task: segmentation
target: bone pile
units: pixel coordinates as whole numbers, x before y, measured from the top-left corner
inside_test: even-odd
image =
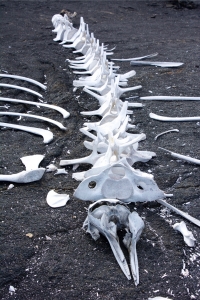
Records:
[[[139,279],[138,263],[136,249],[136,243],[144,227],[143,221],[136,212],[131,213],[125,203],[151,201],[162,199],[167,195],[159,189],[151,174],[134,169],[134,164],[139,161],[146,162],[156,154],[149,151],[142,151],[138,150],[139,142],[146,138],[145,134],[137,134],[129,133],[128,130],[135,127],[131,122],[130,115],[134,114],[130,108],[142,107],[141,103],[130,103],[127,101],[122,101],[120,98],[123,93],[140,89],[142,86],[127,87],[128,79],[136,74],[134,70],[124,74],[117,74],[119,67],[115,66],[114,62],[109,62],[107,56],[113,54],[113,49],[109,50],[95,38],[93,33],[89,34],[89,28],[82,17],[80,19],[80,25],[79,29],[75,29],[69,19],[67,14],[62,15],[53,15],[52,22],[55,28],[53,31],[57,34],[53,41],[59,41],[63,47],[75,49],[73,53],[83,54],[73,60],[67,60],[70,68],[74,70],[73,73],[82,76],[73,81],[74,91],[83,86],[84,91],[98,100],[99,105],[99,109],[80,113],[85,116],[90,115],[97,115],[102,117],[101,121],[97,122],[86,122],[80,131],[92,140],[90,141],[85,141],[83,146],[92,151],[90,155],[85,157],[74,159],[60,161],[60,166],[83,164],[90,164],[91,168],[84,172],[79,172],[73,173],[73,178],[81,182],[73,195],[78,199],[86,201],[97,201],[90,205],[88,211],[88,215],[83,225],[83,227],[95,240],[99,238],[99,232],[107,238],[112,250],[119,265],[127,278],[131,279],[130,271],[123,253],[120,247],[117,230],[125,228],[127,232],[123,241],[130,254],[131,270],[134,281],[137,286]]]

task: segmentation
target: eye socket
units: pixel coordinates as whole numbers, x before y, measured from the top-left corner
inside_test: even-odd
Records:
[[[92,189],[96,187],[96,182],[95,181],[90,181],[92,182],[89,182],[88,186],[91,190]]]

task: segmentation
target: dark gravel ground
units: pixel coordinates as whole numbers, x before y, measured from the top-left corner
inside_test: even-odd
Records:
[[[76,57],[71,50],[66,50],[53,40],[51,17],[65,8],[79,13],[73,21],[75,27],[79,27],[79,19],[82,15],[94,35],[111,48],[116,46],[114,58],[136,57],[156,52],[160,54],[155,60],[184,62],[183,67],[175,69],[148,67],[135,67],[137,75],[129,80],[129,87],[140,84],[144,87],[137,93],[128,93],[124,96],[172,95],[199,96],[200,64],[199,60],[200,30],[200,7],[188,5],[177,5],[177,1],[67,1],[10,1],[0,1],[1,17],[0,49],[1,55],[1,71],[33,78],[43,83],[47,81],[47,92],[43,92],[45,102],[61,106],[69,111],[71,115],[64,121],[61,115],[54,111],[20,104],[11,106],[9,111],[24,112],[30,111],[62,122],[68,128],[65,132],[44,122],[31,119],[16,120],[16,117],[0,117],[3,121],[44,128],[49,127],[54,134],[54,140],[48,145],[43,144],[41,137],[15,130],[0,130],[0,139],[1,151],[0,170],[2,174],[18,173],[24,169],[19,157],[35,154],[44,154],[45,158],[40,165],[45,167],[53,161],[59,166],[60,159],[81,157],[88,153],[82,143],[86,138],[79,131],[84,121],[79,112],[85,110],[92,110],[98,107],[96,101],[81,90],[73,93],[72,81],[75,78],[64,59]],[[39,299],[135,299],[146,300],[151,296],[162,296],[177,300],[200,299],[200,270],[199,272],[200,252],[199,241],[200,235],[198,227],[186,221],[187,225],[197,240],[195,248],[189,248],[184,242],[181,235],[173,229],[171,225],[182,220],[180,216],[166,210],[156,202],[142,204],[130,205],[131,211],[135,207],[145,222],[145,228],[137,246],[140,271],[140,283],[136,288],[133,282],[126,279],[117,264],[107,241],[102,237],[96,242],[81,229],[86,215],[86,209],[89,204],[73,198],[73,193],[78,184],[72,177],[72,167],[67,167],[68,175],[55,176],[51,173],[45,173],[40,181],[27,184],[15,184],[14,189],[8,190],[8,182],[0,182],[1,212],[1,254],[0,289],[1,299]],[[145,171],[151,170],[159,187],[166,192],[175,194],[169,201],[173,205],[197,218],[200,218],[200,185],[199,166],[173,159],[167,154],[158,149],[158,146],[200,159],[200,122],[164,123],[152,120],[148,116],[150,112],[168,116],[199,116],[200,104],[196,101],[180,102],[142,101],[146,106],[142,109],[135,109],[134,122],[137,126],[135,132],[144,132],[148,138],[140,144],[140,149],[157,152],[157,156],[148,163],[139,163],[135,166]],[[52,209],[46,204],[46,196],[50,189],[55,189],[58,193],[70,193],[70,200],[64,208]],[[39,101],[35,97],[23,92],[15,90],[1,89],[1,96]],[[22,85],[41,92],[39,88],[25,82],[9,79],[1,79],[1,82]],[[166,135],[154,140],[156,134],[172,128],[178,128],[180,132]],[[119,62],[121,74],[132,69],[128,62]],[[185,277],[181,274],[184,262],[189,272],[189,276]],[[8,291],[10,284],[16,288],[16,293],[10,296]],[[86,170],[89,166],[81,166],[78,170]],[[26,233],[33,233],[33,238],[26,237]],[[122,246],[128,260],[128,254]],[[47,241],[46,236],[52,239]]]

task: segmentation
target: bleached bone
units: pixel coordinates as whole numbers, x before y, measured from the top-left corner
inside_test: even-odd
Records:
[[[61,160],[60,162],[60,166],[62,166],[74,164],[82,164],[80,163],[94,164],[98,158],[102,156],[104,154],[98,154],[97,149],[97,144],[94,142],[93,150],[92,153],[88,156],[82,158],[66,160]]]
[[[74,28],[70,22],[69,21],[66,25],[65,23],[65,28],[64,32],[60,38],[62,39],[62,42],[58,43],[61,45],[65,44],[67,41],[69,35],[71,34],[75,34],[77,31],[78,30]]]
[[[47,104],[43,103],[41,103],[30,101],[25,100],[17,99],[10,98],[0,97],[0,101],[5,101],[15,103],[20,103],[34,105],[40,107],[40,106],[45,107],[56,110],[56,111],[60,112],[63,116],[63,118],[68,118],[70,115],[70,113],[64,109],[58,106],[54,105]]]
[[[87,35],[89,35],[89,32],[86,32],[85,28],[86,24],[84,23],[82,23],[81,26],[81,31],[79,35],[77,37],[73,42],[72,44],[63,45],[63,47],[68,48],[73,48],[77,49],[78,46],[80,42],[81,42],[87,38]],[[88,29],[88,24],[87,27]]]
[[[54,16],[53,14],[52,20],[51,18],[52,23],[55,28],[62,22],[64,21],[64,17],[60,14],[55,14]]]
[[[168,117],[157,115],[153,113],[150,113],[149,116],[150,118],[161,121],[200,121],[200,116],[194,117]]]
[[[139,284],[139,270],[137,254],[136,248],[136,244],[139,239],[142,232],[144,228],[144,223],[142,219],[138,214],[137,212],[132,212],[128,217],[129,224],[129,228],[130,232],[127,232],[123,240],[123,242],[127,248],[129,252],[131,267],[131,269],[134,281],[136,286]]]
[[[20,76],[16,75],[6,74],[0,74],[0,77],[4,77],[16,79],[27,81],[34,84],[38,86],[44,90],[48,89],[47,88],[45,85],[37,81],[30,78]]]
[[[74,42],[77,37],[78,39],[78,37],[81,33],[83,24],[85,24],[83,17],[80,17],[80,25],[78,31],[77,28],[75,32],[69,32],[67,39],[66,43],[67,42],[72,43]],[[63,47],[65,46],[64,44]]]
[[[130,213],[129,209],[121,202],[117,200],[111,199],[101,199],[94,204],[90,205],[88,211],[88,216],[84,222],[83,227],[88,233],[90,233],[93,239],[96,240],[100,237],[99,233],[103,234],[107,239],[110,245],[114,255],[121,269],[129,281],[131,278],[129,268],[123,253],[120,247],[119,240],[117,235],[117,231],[125,228],[127,232],[125,236],[123,241],[128,249],[130,257],[131,267],[133,278],[136,285],[139,283],[139,272],[137,255],[136,248],[136,244],[142,231],[144,227],[144,223],[136,212]],[[94,208],[98,205],[102,205],[96,208]]]
[[[52,191],[49,191],[47,195],[46,200],[49,206],[53,207],[54,208],[61,207],[65,205],[66,205],[66,204],[69,200],[70,199],[68,194],[59,194],[54,191],[55,190],[50,190]]]
[[[6,181],[20,183],[27,183],[37,181],[41,179],[45,171],[45,168],[38,168],[38,166],[41,161],[44,157],[43,155],[30,155],[32,156],[23,157],[21,158],[22,162],[25,166],[26,167],[26,171],[23,171],[15,174],[7,175],[0,175],[0,181]]]
[[[196,225],[200,227],[200,220],[197,219],[189,215],[189,214],[182,211],[178,209],[170,204],[163,200],[160,199],[156,201],[168,208],[180,215]]]
[[[140,57],[133,58],[121,59],[113,59],[111,60],[120,61],[125,61],[140,60],[142,59],[154,57],[158,55],[158,53],[154,53],[152,54]]]
[[[130,62],[130,65],[135,65],[133,66],[140,65],[138,66],[142,65],[147,66],[149,65],[162,67],[178,67],[183,65],[183,63],[173,62],[159,62],[143,61],[138,61],[134,60]]]
[[[39,119],[53,124],[59,127],[60,129],[65,130],[66,130],[66,126],[65,128],[60,122],[44,117],[30,114],[21,113],[9,112],[0,112],[0,116],[6,115],[17,116],[27,117]]]
[[[154,180],[152,175],[134,169],[127,165],[120,164],[116,163],[102,172],[98,175],[91,176],[82,181],[78,187],[75,191],[74,196],[79,199],[86,201],[94,201],[98,200],[102,198],[115,198],[120,200],[125,203],[134,202],[138,202],[153,201],[164,197],[165,196],[164,192],[160,190]],[[94,188],[90,188],[91,181],[96,184]]]
[[[57,169],[56,173],[53,175],[67,174],[69,173],[64,169],[66,168],[59,168],[61,169]]]
[[[171,151],[164,148],[159,147],[159,149],[161,149],[171,154],[171,156],[175,157],[182,160],[192,163],[200,165],[200,160],[198,159],[192,158],[188,156],[182,155]]]
[[[141,100],[166,100],[171,101],[178,100],[182,101],[183,100],[193,101],[200,100],[200,97],[194,97],[178,96],[147,96],[145,97],[140,97]]]
[[[44,159],[44,155],[29,155],[31,156],[27,156],[20,158],[22,162],[25,166],[26,167],[26,171],[31,171],[37,169],[38,169],[40,162]]]
[[[26,126],[13,124],[0,122],[0,126],[3,127],[16,129],[32,133],[38,135],[42,136],[43,137],[43,141],[44,143],[48,143],[52,141],[53,139],[53,133],[51,131],[39,128],[34,127],[30,127]]]
[[[172,226],[173,228],[174,229],[180,232],[183,236],[185,243],[190,247],[194,247],[195,245],[195,240],[196,240],[193,235],[191,231],[188,230],[184,221],[179,222],[181,223],[177,223]]]
[[[46,172],[53,172],[57,170],[57,167],[53,164],[49,164],[51,165],[46,166]]]
[[[43,96],[39,93],[28,88],[23,87],[19,86],[1,83],[0,82],[0,87],[10,88],[22,90],[30,93],[36,96],[43,98]]]
[[[154,139],[155,140],[159,139],[157,138],[165,134],[172,132],[179,132],[179,130],[177,129],[170,129],[172,130],[168,130],[161,133],[157,135]]]
[[[54,37],[53,41],[59,41],[63,40],[65,29],[66,31],[66,28],[64,24],[60,24],[59,29],[57,32],[57,34],[55,38]]]
[[[121,201],[117,201],[112,199],[103,199],[95,203],[95,205],[103,203],[107,203],[111,205],[113,204],[117,204],[117,207],[111,206],[103,205],[97,208],[92,211],[93,206],[90,204],[88,211],[88,216],[84,222],[83,227],[88,233],[90,233],[93,239],[96,240],[100,237],[99,232],[106,237],[109,243],[115,257],[121,269],[129,281],[131,280],[131,276],[127,262],[119,244],[119,240],[117,234],[117,227],[123,226],[128,227],[127,224],[121,224],[124,220],[126,221],[128,216],[130,212],[128,208],[122,205],[119,205]],[[118,211],[121,207],[121,215],[119,211]],[[116,223],[113,222],[116,221]]]
[[[165,297],[157,296],[153,298],[148,298],[148,300],[173,300],[171,299],[167,297],[168,298]]]

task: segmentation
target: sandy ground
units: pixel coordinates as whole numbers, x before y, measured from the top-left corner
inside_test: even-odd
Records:
[[[62,107],[70,112],[70,117],[64,120],[60,114],[52,110],[22,104],[10,105],[10,111],[26,113],[28,111],[60,121],[68,128],[65,132],[46,122],[25,118],[17,122],[17,117],[1,117],[2,122],[8,122],[46,129],[50,128],[54,135],[53,141],[45,146],[41,137],[15,130],[0,130],[0,173],[5,174],[17,173],[24,169],[19,157],[35,154],[46,155],[40,166],[45,167],[53,161],[58,166],[61,159],[82,157],[90,153],[82,144],[86,138],[79,130],[85,121],[79,112],[98,108],[97,101],[80,89],[74,94],[72,83],[75,77],[64,60],[77,57],[70,51],[53,41],[51,17],[65,8],[78,12],[73,24],[78,28],[81,15],[89,26],[90,32],[111,48],[115,46],[114,58],[136,57],[158,52],[158,57],[151,60],[182,62],[184,67],[173,69],[150,67],[135,67],[137,75],[129,80],[129,86],[142,85],[141,91],[125,93],[123,97],[157,95],[170,95],[199,96],[199,82],[200,8],[190,9],[173,5],[166,1],[55,1],[0,1],[1,17],[0,49],[1,55],[1,72],[30,77],[43,83],[47,82],[47,92],[26,82],[2,78],[1,83],[17,84],[42,93],[45,101]],[[140,284],[136,287],[133,280],[128,281],[119,268],[106,239],[102,237],[96,242],[81,229],[87,214],[86,209],[90,203],[75,199],[72,194],[79,184],[72,177],[72,169],[69,165],[67,175],[56,175],[46,172],[40,181],[27,184],[15,184],[13,189],[8,190],[9,182],[0,182],[1,213],[1,252],[0,291],[1,299],[39,300],[50,299],[131,299],[146,300],[150,297],[161,296],[176,300],[200,299],[199,272],[200,250],[199,244],[200,236],[198,227],[188,221],[185,222],[197,240],[195,248],[190,248],[184,243],[181,234],[173,230],[172,225],[183,220],[180,216],[166,210],[158,202],[130,204],[131,211],[136,209],[145,222],[145,228],[137,245],[140,274]],[[139,163],[134,166],[146,172],[152,172],[159,187],[166,192],[175,194],[168,202],[195,217],[200,218],[200,185],[199,166],[174,159],[168,154],[157,148],[161,147],[200,159],[200,122],[169,123],[156,121],[149,118],[150,111],[165,116],[199,116],[200,104],[196,101],[143,101],[144,108],[134,110],[135,132],[144,132],[148,138],[140,144],[140,149],[154,151],[158,155],[147,163]],[[70,200],[64,208],[52,209],[46,204],[46,195],[51,189],[70,195]],[[0,96],[38,101],[37,97],[21,91],[2,88]],[[155,141],[154,137],[161,132],[173,128],[179,129],[179,133],[172,133],[161,137]],[[133,69],[128,62],[119,62],[121,75]],[[17,290],[13,295],[9,294],[10,284]],[[181,273],[184,264],[188,272],[186,277]],[[77,171],[87,170],[89,165],[79,167]],[[1,102],[1,111],[9,111],[3,107],[5,103]],[[26,233],[33,233],[33,238],[26,237]],[[99,119],[94,116],[88,119],[93,121]],[[122,247],[128,261],[128,252]]]

